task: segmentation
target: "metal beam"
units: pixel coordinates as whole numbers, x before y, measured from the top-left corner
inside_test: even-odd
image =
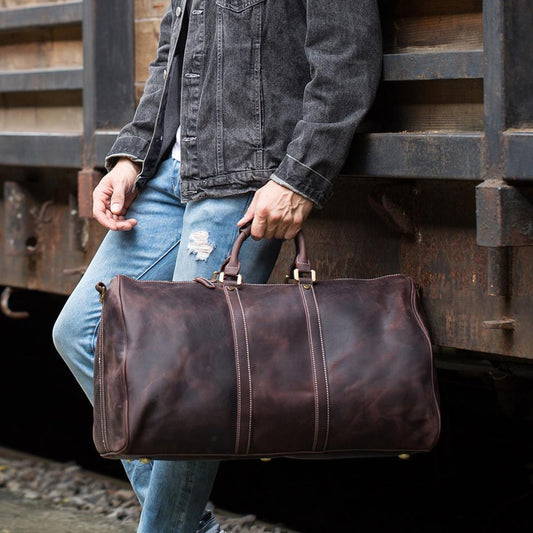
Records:
[[[82,168],[92,168],[97,164],[94,134],[99,129],[113,129],[120,128],[132,118],[135,106],[134,81],[134,0],[124,0],[120,2],[109,2],[109,0],[85,0],[83,6],[83,33],[84,79],[83,104],[84,114],[84,143]],[[107,39],[102,39],[101,35],[106,35]]]
[[[514,0],[505,2],[504,6],[505,24],[505,88],[506,128],[533,128],[533,55],[531,51],[531,34],[533,27],[533,5],[530,0]]]
[[[501,179],[504,173],[503,159],[502,133],[505,128],[505,85],[504,20],[504,0],[483,0],[483,33],[485,57],[484,96],[485,147],[484,151],[485,159],[485,176],[490,179]]]
[[[6,132],[0,132],[0,161],[2,165],[10,165],[21,166],[79,168],[81,164],[81,134],[28,133]]]
[[[483,78],[483,67],[484,57],[482,49],[465,51],[418,53],[384,54],[383,61],[383,81],[422,80],[449,79]]]
[[[2,9],[2,15],[0,19],[0,31],[12,31],[40,27],[67,25],[79,24],[82,20],[82,1],[66,3],[15,9]]]
[[[527,132],[504,132],[504,139],[505,167],[505,178],[507,181],[518,180],[533,180],[533,131]]]
[[[67,90],[81,90],[83,87],[83,68],[68,68],[66,69],[21,70],[10,72],[4,72],[0,74],[0,93],[15,92],[46,91]]]
[[[384,177],[429,178],[481,180],[482,133],[426,134],[382,133],[373,133],[357,135],[342,174],[365,177]]]
[[[119,132],[118,130],[113,131],[96,131],[94,141],[95,146],[96,158],[96,167],[104,167],[105,158],[109,152]]]

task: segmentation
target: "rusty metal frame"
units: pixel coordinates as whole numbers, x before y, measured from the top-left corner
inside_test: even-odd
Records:
[[[533,199],[531,187],[524,187],[524,183],[533,181],[533,135],[514,132],[513,126],[529,123],[533,125],[533,107],[529,92],[532,87],[531,74],[533,66],[529,45],[526,45],[533,21],[533,10],[521,0],[511,3],[504,0],[484,0],[483,7],[484,46],[486,56],[484,82],[484,104],[485,126],[484,149],[485,181],[476,188],[477,243],[488,248],[488,294],[506,297],[509,293],[511,264],[509,246],[533,246]],[[508,79],[512,71],[512,80]]]

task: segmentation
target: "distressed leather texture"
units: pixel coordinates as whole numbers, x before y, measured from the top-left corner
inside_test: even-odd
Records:
[[[254,285],[245,283],[237,285],[239,242],[226,264],[234,269],[223,282],[203,280],[185,282],[139,281],[123,276],[114,277],[106,290],[95,361],[94,442],[99,453],[107,458],[228,459],[281,456],[306,458],[351,457],[426,452],[436,445],[440,431],[440,413],[431,342],[413,279],[401,274],[372,279],[347,279],[310,281],[310,276],[302,275],[299,283]],[[305,256],[296,258],[295,265],[310,264]]]

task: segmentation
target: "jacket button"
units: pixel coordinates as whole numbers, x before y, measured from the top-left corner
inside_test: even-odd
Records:
[[[168,73],[166,69],[164,71],[164,78],[166,81],[168,74]]]
[[[180,17],[182,13],[182,9],[179,5],[176,9],[176,16],[179,17]]]

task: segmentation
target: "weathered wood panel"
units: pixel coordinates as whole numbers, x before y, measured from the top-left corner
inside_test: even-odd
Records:
[[[0,33],[0,71],[12,75],[29,73],[28,83],[40,72],[44,73],[56,70],[74,68],[80,69],[83,64],[82,37],[81,24],[71,26],[27,29],[19,31],[7,31]],[[61,133],[81,132],[83,128],[83,115],[81,90],[28,91],[36,88],[20,84],[10,88],[13,92],[0,94],[0,130],[14,132]],[[23,2],[3,1],[0,6],[9,9],[49,4],[49,2]],[[32,79],[31,72],[36,72]]]
[[[442,131],[482,131],[484,126],[483,107],[483,79],[465,79],[463,80],[435,80],[390,82],[382,84],[379,89],[375,104],[368,118],[373,130],[397,132],[402,131],[419,132]]]
[[[73,0],[0,0],[0,8],[16,8],[29,7],[47,4],[54,4],[67,3]]]
[[[392,48],[401,50],[425,47],[443,48],[470,49],[482,48],[483,44],[482,35],[482,20],[481,13],[467,14],[441,15],[432,17],[400,18],[396,20],[396,38]]]
[[[78,132],[83,130],[83,115],[81,99],[81,91],[62,92],[11,93],[0,95],[0,129],[4,131],[12,131],[21,132],[25,131],[36,132]]]
[[[66,4],[47,4],[28,7],[1,10],[0,25],[0,31],[21,31],[31,28],[56,27],[60,26],[81,24],[82,20],[82,8],[83,0],[76,0]]]
[[[390,0],[385,0],[384,3],[393,4],[395,14],[400,17],[411,16],[426,16],[448,14],[468,13],[477,12],[481,12],[483,0]]]
[[[414,0],[382,0],[380,4],[382,20],[384,48],[387,53],[410,52],[426,48],[433,48],[437,50],[457,50],[482,49],[483,42],[482,0],[430,0],[423,2],[418,2]]]
[[[25,70],[43,68],[77,67],[82,65],[83,59],[81,36],[81,27],[64,27],[62,28],[40,29],[18,32],[7,32],[0,35],[0,70]]]

